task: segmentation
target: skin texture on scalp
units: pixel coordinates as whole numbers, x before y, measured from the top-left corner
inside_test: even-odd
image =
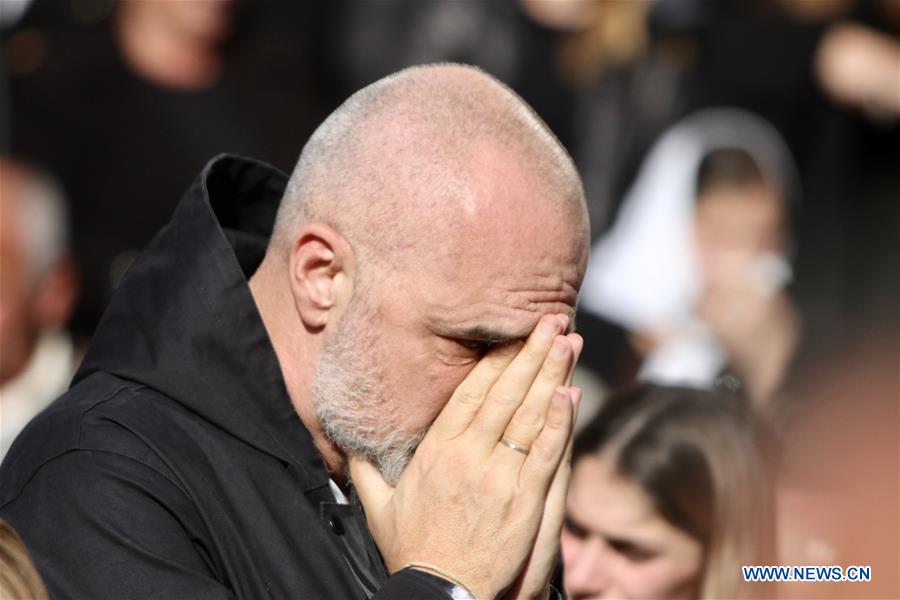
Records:
[[[250,284],[279,358],[292,401],[333,475],[340,479],[347,454],[366,457],[389,482],[397,479],[432,421],[485,350],[463,342],[503,342],[524,339],[544,313],[572,315],[587,258],[588,222],[580,180],[569,157],[543,123],[508,88],[472,67],[437,65],[405,70],[358,92],[324,122],[306,145],[284,196],[266,257]],[[314,255],[312,263],[299,260]]]
[[[436,233],[467,226],[465,216],[474,219],[487,207],[473,188],[473,175],[491,176],[484,168],[493,155],[512,157],[525,167],[522,174],[529,185],[544,191],[544,197],[553,198],[556,209],[586,220],[581,181],[570,158],[547,127],[519,97],[499,82],[473,68],[459,65],[437,65],[411,68],[385,78],[354,94],[319,127],[305,147],[293,174],[276,221],[273,244],[289,247],[300,222],[326,222],[344,235],[357,252],[377,253],[377,260],[394,260],[405,250],[421,254]]]

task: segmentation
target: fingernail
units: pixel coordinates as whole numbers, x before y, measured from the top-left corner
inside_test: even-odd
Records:
[[[573,405],[573,407],[577,410],[583,395],[583,391],[579,388],[575,387],[570,388]]]
[[[557,336],[552,345],[551,350],[551,356],[556,359],[562,359],[565,355],[567,350],[568,342],[566,339],[560,336]]]
[[[559,321],[551,316],[544,316],[541,321],[538,328],[539,334],[543,337],[549,337],[557,334],[559,326]]]
[[[572,333],[570,336],[572,344],[573,349],[576,355],[580,353],[584,346],[584,341],[583,337],[576,333]]]
[[[562,332],[567,332],[570,320],[568,315],[563,313],[558,313],[557,317],[561,324]]]

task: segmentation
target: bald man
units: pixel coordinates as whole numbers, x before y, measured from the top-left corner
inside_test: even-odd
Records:
[[[0,513],[22,534],[52,595],[84,597],[401,598],[546,598],[556,559],[569,469],[568,444],[580,392],[569,383],[582,342],[571,321],[587,257],[588,227],[581,183],[570,159],[547,128],[514,93],[474,68],[437,64],[401,71],[356,93],[331,115],[309,140],[290,179],[262,163],[223,155],[209,163],[176,212],[126,277],[106,314],[70,392],[39,420],[0,471]]]

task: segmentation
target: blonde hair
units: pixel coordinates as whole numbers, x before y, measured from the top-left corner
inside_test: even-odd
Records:
[[[0,518],[0,596],[3,600],[12,599],[44,599],[49,597],[45,587],[23,543],[12,527],[4,520]]]

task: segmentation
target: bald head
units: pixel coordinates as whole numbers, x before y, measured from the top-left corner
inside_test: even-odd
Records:
[[[546,209],[574,224],[572,236],[582,237],[587,218],[580,179],[570,157],[540,118],[509,88],[475,68],[451,64],[413,67],[380,80],[354,94],[321,125],[308,142],[293,173],[276,222],[272,251],[287,252],[299,228],[314,221],[330,225],[347,239],[363,264],[369,259],[400,261],[408,248],[422,250],[424,244],[450,239],[486,214],[502,214],[505,208],[490,205],[500,200],[478,193],[477,186],[503,165],[514,167],[518,181],[538,191]],[[532,208],[525,205],[511,208],[524,212]]]

